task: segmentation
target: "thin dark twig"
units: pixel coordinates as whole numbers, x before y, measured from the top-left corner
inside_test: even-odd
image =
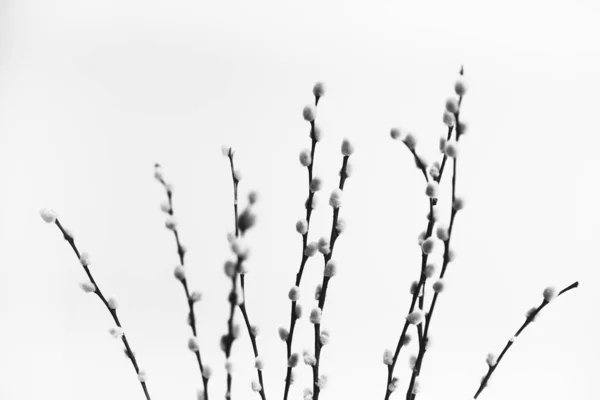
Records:
[[[427,350],[427,343],[429,339],[428,335],[431,321],[439,293],[435,292],[433,297],[429,311],[425,316],[425,326],[423,334],[419,341],[419,352],[411,375],[411,379],[409,385],[406,395],[407,400],[414,400],[416,397],[416,393],[414,390],[416,380],[420,373],[424,356]],[[453,159],[453,170],[451,192],[451,202],[452,202],[450,222],[448,229],[448,237],[444,242],[445,247],[444,251],[442,271],[441,270],[440,279],[444,277],[450,258],[449,254],[450,250],[450,241],[452,234],[456,212],[454,205],[456,200],[456,194],[457,160],[455,156]],[[460,109],[462,104],[463,97],[461,94],[458,99],[458,110],[454,113],[456,130],[456,142],[459,142],[461,133],[459,122]],[[453,129],[449,128],[447,141],[450,139]],[[460,75],[463,75],[464,70],[461,66]],[[447,156],[444,153],[444,162]]]
[[[303,272],[307,261],[309,257],[304,253],[307,246],[310,227],[310,222],[312,213],[315,191],[311,190],[311,183],[313,179],[313,167],[315,159],[315,154],[317,141],[315,135],[315,123],[311,120],[310,138],[311,136],[311,163],[307,166],[308,178],[308,196],[305,203],[307,228],[306,232],[302,234],[302,248],[300,266],[296,275],[295,286],[300,287]],[[290,324],[288,336],[286,339],[286,349],[287,361],[292,355],[292,347],[295,328],[298,317],[296,313],[296,301],[292,301],[290,315]],[[288,365],[286,372],[284,394],[283,399],[287,400],[291,384],[291,379],[293,367]],[[315,100],[315,105],[318,105],[319,96]]]
[[[388,367],[388,371],[385,396],[384,399],[389,400],[392,393],[391,386],[393,379],[393,373],[401,350],[406,340],[407,331],[410,324],[406,319],[398,340],[392,361]],[[421,259],[420,277],[416,289],[412,295],[411,304],[407,315],[413,312],[418,300],[420,309],[423,309],[424,301],[424,291],[426,278],[425,271],[428,260],[428,254],[423,253]],[[423,241],[432,235],[434,224],[435,224],[433,207],[437,203],[437,199],[429,199],[429,210],[428,223]],[[428,183],[428,176],[424,164],[414,149],[409,148],[415,160],[417,166],[424,174]],[[447,158],[444,153],[438,175],[434,180],[439,184],[442,179]],[[417,331],[419,340],[420,348],[423,341],[423,331],[418,329]],[[449,127],[447,141],[451,138],[453,131],[452,127]]]
[[[320,395],[319,378],[320,357],[322,348],[320,323],[316,323],[314,326],[314,338],[315,358],[316,362],[312,365],[313,373],[313,400],[318,400]],[[324,255],[324,266],[332,259],[335,244],[340,233],[337,227],[339,216],[339,207],[334,207],[333,212],[332,223],[329,243],[330,251]],[[323,311],[326,298],[327,290],[330,278],[324,274],[319,297],[318,304],[319,310]],[[349,156],[344,155],[342,165],[340,172],[339,190],[343,190],[345,182],[348,176],[347,171]]]
[[[125,347],[125,352],[132,364],[136,373],[139,377],[140,369],[137,360],[133,351],[132,350],[125,334],[122,330],[122,326],[118,317],[116,309],[112,309],[90,271],[88,266],[81,263],[82,266],[89,280],[95,287],[94,293],[95,293],[104,305],[111,315],[116,325],[122,331],[121,339]],[[74,239],[63,227],[59,220],[56,218],[55,223],[72,249],[79,260],[81,259],[81,255],[74,241]],[[147,388],[146,382],[139,380],[147,400],[151,400],[151,398]]]
[[[491,376],[506,353],[510,348],[513,345],[514,341],[520,334],[535,318],[538,313],[545,307],[550,303],[545,299],[544,299],[540,305],[536,308],[534,312],[530,313],[527,317],[525,321],[517,331],[513,337],[509,339],[504,348],[493,365],[488,365],[488,371],[482,380],[480,385],[477,391],[474,396],[474,399],[477,399],[478,397],[485,388]],[[575,282],[570,285],[566,287],[558,293],[557,297],[569,291],[578,287],[579,282]]]
[[[194,339],[198,342],[196,323],[197,321],[194,308],[195,301],[191,296],[186,275],[180,281],[184,290],[188,307],[188,312],[189,324],[191,328]],[[204,389],[204,400],[209,400],[208,389],[208,383],[209,379],[204,372],[205,369],[202,360],[199,347],[195,350],[192,350],[195,355],[199,368]],[[164,188],[166,192],[168,201],[168,208],[165,212],[172,217],[174,217],[173,198],[173,193],[171,188],[165,181],[161,175],[157,175],[156,178]],[[180,240],[180,236],[176,226],[175,225],[172,229],[175,239],[180,266],[185,267],[185,250]],[[155,168],[160,168],[160,164],[155,164]]]
[[[227,333],[223,338],[223,347],[227,361],[229,361],[231,354],[233,342],[235,341],[234,330],[234,321],[236,305],[238,272],[236,271],[230,276],[231,284],[231,290],[228,299],[230,304],[229,315],[227,322]],[[238,190],[239,180],[235,173],[234,162],[233,158],[234,154],[233,149],[229,147],[228,156],[233,187],[233,194],[234,200],[233,204],[234,210],[234,215],[235,237],[239,237],[238,212]],[[228,369],[227,374],[227,384],[226,399],[231,400],[232,374]]]

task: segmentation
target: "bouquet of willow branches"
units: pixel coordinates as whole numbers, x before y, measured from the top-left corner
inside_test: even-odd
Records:
[[[411,155],[426,184],[425,192],[429,207],[425,229],[419,237],[421,261],[417,277],[410,287],[410,303],[394,350],[384,350],[383,362],[387,369],[387,377],[381,391],[385,400],[389,400],[402,381],[393,374],[402,348],[410,345],[412,337],[416,337],[417,355],[410,358],[411,372],[406,381],[406,400],[414,400],[419,392],[419,378],[427,352],[431,326],[437,303],[445,288],[446,275],[454,258],[451,243],[453,229],[457,216],[464,206],[464,200],[456,195],[457,171],[460,139],[468,127],[461,119],[461,106],[467,90],[462,68],[454,87],[455,94],[446,101],[443,119],[447,132],[440,138],[440,160],[428,165],[416,149],[416,137],[395,127],[390,133],[392,139],[401,140]],[[333,256],[336,242],[344,230],[345,222],[340,216],[345,183],[352,171],[349,159],[355,149],[347,139],[343,141],[341,147],[342,156],[338,187],[331,192],[329,199],[332,215],[329,237],[322,237],[316,241],[309,241],[311,218],[315,203],[315,193],[322,189],[322,180],[313,174],[317,146],[323,136],[315,120],[318,104],[325,92],[325,86],[320,82],[313,87],[314,102],[303,109],[303,117],[309,124],[310,147],[300,152],[299,161],[308,174],[307,195],[304,203],[305,217],[296,223],[296,230],[302,236],[299,267],[288,294],[291,303],[289,325],[279,328],[279,336],[285,344],[286,373],[283,385],[283,400],[288,400],[290,387],[294,380],[294,369],[302,362],[312,369],[312,381],[304,390],[304,400],[318,400],[327,378],[320,373],[321,355],[330,335],[321,326],[329,283],[336,274],[337,266]],[[223,155],[228,159],[233,189],[233,230],[228,239],[233,257],[225,263],[225,273],[232,284],[227,298],[229,309],[226,331],[221,338],[220,345],[225,354],[227,378],[224,386],[226,399],[230,399],[234,380],[230,359],[234,342],[240,336],[239,327],[235,322],[237,309],[241,314],[255,358],[256,380],[252,381],[251,388],[263,400],[268,399],[263,377],[263,363],[257,342],[258,328],[252,324],[250,310],[246,300],[246,263],[249,253],[243,238],[255,223],[256,217],[252,209],[258,198],[254,191],[249,194],[245,208],[240,208],[238,192],[241,176],[234,163],[234,149],[223,146]],[[181,283],[188,312],[188,321],[191,331],[187,346],[197,360],[202,387],[198,391],[198,400],[208,400],[211,369],[202,358],[197,329],[197,317],[193,306],[202,298],[200,292],[191,290],[186,274],[185,259],[186,249],[181,243],[173,206],[173,187],[164,177],[161,165],[155,164],[155,177],[166,191],[166,200],[161,205],[161,210],[167,215],[165,227],[172,232],[175,239],[178,264],[174,270],[174,276]],[[118,304],[115,298],[105,296],[92,274],[89,254],[80,252],[70,231],[63,226],[53,210],[44,209],[39,212],[45,222],[55,224],[76,255],[87,277],[81,286],[84,292],[95,294],[108,310],[115,324],[109,333],[122,341],[125,353],[131,362],[147,400],[151,399],[145,371],[140,367],[118,317]],[[314,330],[314,346],[312,351],[305,350],[301,355],[293,351],[295,329],[304,312],[298,301],[304,268],[309,258],[317,256],[323,258],[323,277],[315,292],[315,306],[310,311],[308,319]],[[518,336],[553,299],[578,286],[576,282],[559,291],[549,287],[544,290],[541,303],[527,312],[525,321],[509,340],[498,355],[491,353],[486,357],[487,369],[472,398],[478,398],[501,361]],[[440,219],[439,204],[445,200],[440,194],[440,185],[444,176],[450,174],[451,182],[449,199],[450,217],[447,223]],[[443,245],[441,269],[432,261],[434,248]]]

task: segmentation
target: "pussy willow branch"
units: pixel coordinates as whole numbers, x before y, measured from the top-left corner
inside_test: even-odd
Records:
[[[88,266],[81,264],[88,278],[95,288],[94,294],[95,293],[104,305],[111,315],[117,327],[119,327],[122,331],[122,326],[118,317],[117,311],[111,308],[91,273]],[[131,348],[124,332],[122,333],[121,339],[125,347],[125,352],[132,364],[137,375],[139,375],[140,371],[137,360]],[[58,219],[56,218],[55,223],[71,247],[78,259],[81,259],[81,255],[74,241],[74,238],[69,234],[65,230]],[[147,400],[151,400],[151,398],[147,388],[146,382],[140,381],[144,393]]]
[[[413,393],[415,382],[420,373],[423,361],[427,348],[427,343],[429,339],[428,335],[431,321],[439,293],[435,292],[433,297],[429,311],[425,316],[425,326],[423,334],[419,341],[419,350],[415,364],[413,368],[409,385],[406,396],[407,400],[415,400],[417,393]],[[457,158],[453,157],[453,169],[451,191],[451,215],[448,230],[448,237],[444,242],[444,250],[442,270],[440,274],[440,280],[444,277],[449,261],[450,242],[457,210],[453,207],[456,199]],[[454,114],[456,130],[456,141],[459,142],[461,133],[459,123],[460,109],[463,97],[459,95],[458,104],[458,111]],[[463,71],[461,67],[461,76]]]
[[[242,295],[242,302],[238,305],[242,313],[245,323],[251,342],[255,358],[259,358],[259,353],[257,344],[256,340],[256,336],[252,328],[246,306],[245,278],[245,274],[240,272],[240,279]],[[256,367],[259,382],[260,384],[260,389],[258,392],[262,400],[266,400],[266,396],[264,386],[262,370]],[[238,264],[236,270],[239,271],[241,270],[241,264],[245,261],[242,257],[238,255]]]
[[[405,342],[409,324],[410,323],[406,320],[400,335],[393,358],[392,364],[388,366],[388,372],[385,396],[385,400],[390,398],[392,391],[390,387],[393,380],[393,373],[401,350]],[[420,308],[423,309],[424,298],[425,270],[428,259],[428,254],[423,253],[421,263],[420,278],[416,289],[412,295],[410,307],[407,315],[413,312],[418,298]],[[429,211],[428,222],[424,239],[431,236],[435,222],[434,217],[433,207],[436,203],[433,199],[429,199]],[[428,177],[425,165],[414,149],[409,149],[415,160],[417,166],[423,173],[428,183]],[[447,157],[444,153],[438,176],[434,180],[439,183],[441,182]],[[419,343],[421,343],[423,334],[420,324],[417,328]],[[447,140],[450,140],[453,131],[452,127],[449,127]]]
[[[185,294],[189,312],[189,323],[194,337],[198,342],[196,323],[196,318],[194,308],[195,301],[191,298],[186,275],[179,281],[181,281]],[[204,367],[199,349],[192,352],[194,352],[200,371],[204,389],[204,400],[208,400],[209,397],[208,392],[208,379],[204,374]],[[166,212],[168,214],[172,217],[174,216],[173,201],[173,193],[170,187],[166,183],[162,177],[157,177],[157,179],[165,189],[167,195],[169,208]],[[180,241],[179,233],[176,227],[171,230],[173,230],[177,248],[177,252],[181,266],[185,266],[185,250]],[[155,167],[159,168],[160,164],[156,164]]]
[[[424,356],[427,349],[427,341],[430,339],[428,335],[433,314],[439,293],[435,292],[428,312],[425,317],[425,326],[422,338],[420,340],[419,352],[417,358],[412,374],[407,393],[407,400],[411,400],[416,397],[416,393],[412,393],[416,379],[419,376]],[[448,228],[448,239],[444,241],[444,252],[442,269],[440,275],[440,280],[444,277],[449,261],[449,254],[450,242],[456,214],[456,209],[452,208],[449,227]],[[455,200],[456,176],[456,158],[453,158],[453,165],[452,190],[452,203],[453,205]]]
[[[308,242],[308,237],[310,229],[310,223],[312,212],[312,205],[315,192],[310,188],[313,177],[313,167],[315,160],[315,153],[317,141],[315,135],[315,122],[311,121],[310,135],[311,141],[311,163],[306,167],[308,172],[308,196],[305,205],[306,212],[307,230],[302,236],[302,247],[300,267],[296,275],[295,286],[300,287],[302,277],[305,265],[309,257],[304,253]],[[286,350],[287,360],[289,360],[292,354],[292,347],[295,328],[298,317],[296,314],[296,301],[292,301],[290,315],[290,322],[289,333],[286,342]],[[291,385],[292,367],[288,365],[285,379],[284,400],[288,400],[289,390]],[[315,106],[318,106],[319,96],[315,96]]]
[[[313,400],[318,400],[320,395],[319,378],[320,356],[321,354],[322,344],[320,340],[321,333],[320,328],[320,323],[314,324],[314,337],[315,357],[316,361],[312,367],[313,371]],[[324,266],[331,260],[333,253],[335,243],[339,235],[337,227],[340,207],[335,207],[333,210],[332,224],[330,238],[330,252],[324,255]],[[328,285],[330,278],[324,274],[318,303],[318,307],[323,311],[327,292]],[[340,171],[340,179],[338,188],[343,191],[344,185],[347,178],[347,169],[349,156],[344,156],[341,170]]]
[[[237,286],[238,274],[236,270],[231,277],[231,289],[229,297],[228,297],[230,305],[229,317],[227,321],[227,327],[228,331],[225,337],[224,344],[224,350],[227,362],[229,359],[231,354],[233,342],[235,341],[234,330],[234,319],[236,306]],[[228,156],[232,178],[234,202],[234,216],[235,234],[236,238],[239,237],[238,212],[238,189],[239,181],[236,176],[235,172],[233,156],[234,154],[232,148],[229,148]],[[230,371],[227,371],[227,386],[226,399],[231,399],[232,375]]]
[[[496,361],[492,366],[488,365],[488,371],[482,380],[480,385],[474,396],[474,399],[477,399],[478,397],[485,388],[491,376],[506,353],[511,347],[513,345],[514,341],[520,334],[534,319],[539,312],[550,303],[544,299],[540,305],[536,308],[534,312],[528,315],[525,321],[512,338],[508,340],[504,348],[498,357]],[[557,297],[569,291],[578,287],[579,282],[574,282],[574,283],[566,287],[558,293]]]

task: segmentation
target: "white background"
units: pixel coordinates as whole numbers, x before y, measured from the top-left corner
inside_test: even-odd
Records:
[[[461,63],[471,86],[462,111],[470,129],[462,142],[457,191],[467,199],[467,208],[457,216],[453,241],[458,257],[447,274],[448,290],[441,298],[432,327],[433,345],[424,363],[421,399],[463,399],[472,396],[485,369],[487,351],[500,351],[548,284],[561,288],[579,279],[581,287],[551,304],[511,349],[481,399],[598,399],[599,337],[596,245],[599,238],[597,157],[600,78],[600,7],[593,1],[412,2],[370,1],[367,6],[353,2],[66,0],[60,1],[0,0],[0,166],[2,186],[0,269],[0,399],[9,400],[35,399],[143,399],[139,384],[117,341],[109,337],[110,317],[97,299],[77,288],[85,274],[55,227],[42,223],[37,209],[51,206],[93,259],[92,270],[103,291],[120,298],[122,321],[144,370],[153,399],[192,399],[200,381],[194,359],[185,346],[189,333],[182,290],[171,274],[177,261],[174,242],[158,206],[165,194],[153,178],[153,164],[159,161],[175,188],[175,209],[188,256],[191,285],[205,294],[197,308],[202,355],[214,370],[210,398],[223,398],[225,383],[219,336],[225,332],[228,282],[221,269],[229,254],[225,234],[233,228],[231,181],[221,144],[233,145],[244,177],[240,191],[258,190],[258,224],[251,234],[252,255],[247,283],[250,317],[263,329],[258,342],[266,361],[266,389],[269,400],[282,397],[285,351],[276,327],[289,324],[288,291],[300,262],[300,237],[294,231],[306,194],[306,172],[297,161],[298,152],[309,145],[308,125],[301,117],[302,106],[312,101],[312,83],[322,79],[329,87],[317,114],[325,135],[318,147],[315,170],[327,183],[313,223],[312,239],[329,233],[331,210],[325,198],[337,182],[341,140],[348,136],[357,148],[341,214],[349,226],[335,246],[340,274],[332,280],[323,321],[333,339],[323,350],[322,371],[330,377],[321,399],[384,397],[386,370],[381,360],[384,347],[394,347],[409,303],[408,283],[417,277],[420,258],[416,237],[426,224],[423,180],[403,145],[388,138],[389,127],[400,125],[417,134],[419,151],[432,161],[437,156],[437,140],[445,131],[440,117]],[[233,350],[236,367],[234,400],[259,398],[249,390],[254,374],[250,345],[245,331]],[[313,290],[322,273],[322,259],[314,258],[307,266],[301,301],[307,310],[314,306]],[[295,351],[310,347],[312,330],[305,318],[295,341]],[[309,382],[309,368],[302,365],[291,398],[298,399]],[[395,370],[405,385],[409,375],[406,356],[417,349],[411,346]],[[393,398],[404,398],[404,384]]]

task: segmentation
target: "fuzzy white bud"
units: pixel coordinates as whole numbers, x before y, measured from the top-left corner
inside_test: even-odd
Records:
[[[460,197],[455,197],[455,198],[452,205],[453,209],[458,211],[463,209],[465,205],[465,203],[464,198]]]
[[[198,291],[193,291],[190,295],[190,299],[194,304],[202,299],[202,294]]]
[[[459,135],[462,135],[467,133],[468,131],[468,124],[464,121],[461,120],[458,124],[457,127],[457,131]]]
[[[323,182],[320,178],[316,177],[314,177],[311,181],[309,185],[309,187],[312,192],[316,192],[322,189],[323,183]]]
[[[447,227],[443,225],[438,225],[436,229],[436,235],[438,239],[444,241],[448,240],[449,236],[449,231]]]
[[[302,317],[303,313],[303,309],[300,303],[297,303],[295,307],[295,314],[297,319],[300,319]]]
[[[391,392],[393,392],[398,388],[399,384],[399,378],[395,377],[393,377],[392,380],[388,386],[388,390]]]
[[[327,384],[327,376],[323,375],[321,375],[318,380],[317,383],[317,385],[321,390],[325,388]]]
[[[252,380],[251,385],[252,390],[255,392],[260,392],[262,389],[262,387],[260,383],[256,380]]]
[[[255,358],[254,367],[259,370],[263,370],[264,368],[264,363],[263,359],[260,356]]]
[[[165,227],[170,230],[175,230],[177,227],[177,222],[175,218],[173,216],[169,215],[166,220],[165,223]]]
[[[143,383],[147,381],[147,375],[145,371],[141,370],[140,370],[138,374],[138,380]]]
[[[392,351],[388,349],[387,348],[384,352],[383,357],[383,362],[384,364],[389,366],[393,364],[393,361],[394,355]]]
[[[320,308],[315,308],[311,311],[310,316],[310,322],[314,324],[321,324],[322,312]]]
[[[85,253],[81,253],[80,258],[80,262],[82,266],[88,266],[92,263],[91,262],[89,254],[84,252]]]
[[[313,242],[308,243],[306,247],[304,252],[305,256],[311,257],[315,255],[318,251],[318,243],[313,241]]]
[[[316,116],[316,108],[314,105],[310,104],[310,105],[305,106],[302,113],[303,117],[306,121],[311,122],[315,120]]]
[[[286,328],[282,327],[280,327],[279,329],[278,327],[278,332],[279,336],[282,341],[287,341],[287,340],[289,336],[289,332]]]
[[[310,366],[314,366],[316,363],[316,359],[314,355],[309,351],[308,350],[304,350],[303,353],[303,359],[305,364]]]
[[[230,146],[222,145],[221,149],[223,157],[229,157],[232,150],[232,148]]]
[[[451,158],[455,158],[458,157],[459,151],[458,143],[455,141],[451,141],[447,143],[446,142],[445,151],[445,155]]]
[[[310,388],[305,388],[303,392],[303,400],[313,400],[313,390]]]
[[[316,98],[320,98],[321,97],[325,94],[326,88],[325,84],[324,83],[319,81],[313,86],[313,93]]]
[[[458,112],[459,108],[458,99],[454,97],[453,97],[446,99],[445,109],[450,113],[455,114]]]
[[[433,289],[435,293],[440,293],[444,291],[445,289],[445,281],[442,279],[438,279],[433,285]]]
[[[232,279],[236,272],[236,264],[234,261],[228,260],[227,260],[224,265],[224,271],[226,276]]]
[[[344,139],[341,146],[341,151],[344,156],[349,156],[353,154],[354,152],[354,147],[351,142],[347,139]]]
[[[401,134],[401,130],[398,128],[392,128],[390,131],[390,137],[395,140],[397,140],[400,138]]]
[[[426,266],[425,271],[425,275],[427,279],[432,278],[436,271],[436,267],[435,264],[431,263],[427,265]]]
[[[311,165],[312,161],[312,159],[310,151],[306,149],[303,149],[299,154],[299,159],[300,163],[303,167],[307,167]]]
[[[212,368],[209,366],[205,365],[204,368],[203,373],[202,371],[202,376],[207,379],[211,379],[210,378],[212,375]]]
[[[468,88],[464,78],[460,76],[455,83],[454,88],[455,92],[458,96],[462,96],[466,93]]]
[[[337,271],[337,263],[333,260],[330,259],[326,264],[324,270],[324,276],[330,278],[336,275]]]
[[[197,340],[195,337],[191,337],[188,341],[188,349],[193,352],[197,352],[199,349],[199,345]]]
[[[305,219],[301,219],[296,222],[296,231],[302,235],[306,234],[308,230],[308,223]]]
[[[300,297],[300,290],[298,286],[292,286],[288,293],[288,298],[292,301],[298,301]]]
[[[450,127],[454,126],[456,121],[455,118],[454,114],[451,113],[446,110],[445,109],[443,116],[443,123]]]
[[[410,286],[410,293],[411,295],[415,295],[418,293],[419,287],[419,282],[417,281],[413,281]]]
[[[315,140],[317,142],[318,142],[322,140],[323,136],[323,132],[321,126],[314,121],[313,120],[314,128],[312,132]]]
[[[107,301],[108,305],[111,310],[116,310],[118,307],[118,302],[116,298],[117,297],[112,296],[107,299]]]
[[[86,293],[92,293],[96,291],[96,286],[91,282],[84,282],[80,283],[80,288]]]
[[[116,339],[120,339],[123,335],[123,331],[122,328],[118,327],[113,327],[109,329],[109,333],[112,337]]]
[[[345,229],[346,227],[346,222],[344,219],[340,218],[339,217],[336,226],[336,228],[337,232],[341,234]]]
[[[419,325],[422,321],[424,317],[423,311],[419,310],[414,310],[416,311],[411,312],[406,318],[409,323],[415,325]]]
[[[179,265],[175,267],[174,271],[174,275],[177,280],[182,281],[186,279],[184,266]]]
[[[434,251],[435,247],[436,241],[433,237],[427,237],[429,238],[425,239],[421,245],[422,251],[425,254],[430,254]]]
[[[493,353],[488,353],[487,357],[486,358],[486,363],[487,363],[489,367],[494,367],[497,363],[497,356]]]
[[[543,293],[543,297],[546,302],[550,302],[557,296],[556,291],[557,290],[553,287],[548,287],[544,289]]]
[[[434,181],[431,181],[427,183],[425,193],[429,198],[438,198],[439,186],[438,182]]]
[[[410,150],[414,150],[415,147],[417,142],[416,139],[416,137],[411,133],[407,133],[405,137],[404,136],[403,141],[405,144]]]
[[[329,242],[328,238],[322,237],[318,240],[318,246],[319,252],[325,255],[330,253],[330,249]]]
[[[39,210],[39,213],[44,222],[49,223],[55,223],[57,218],[56,214],[53,210],[45,208]]]
[[[294,368],[298,366],[300,358],[300,357],[298,353],[293,353],[288,360],[288,367]]]
[[[328,331],[323,329],[320,335],[320,342],[323,346],[329,343],[330,337],[330,335]]]
[[[342,196],[343,192],[339,188],[335,188],[332,192],[330,196],[329,203],[331,207],[336,208],[340,208],[342,204]]]
[[[233,174],[233,178],[238,182],[242,180],[243,175],[240,169],[235,169]]]

